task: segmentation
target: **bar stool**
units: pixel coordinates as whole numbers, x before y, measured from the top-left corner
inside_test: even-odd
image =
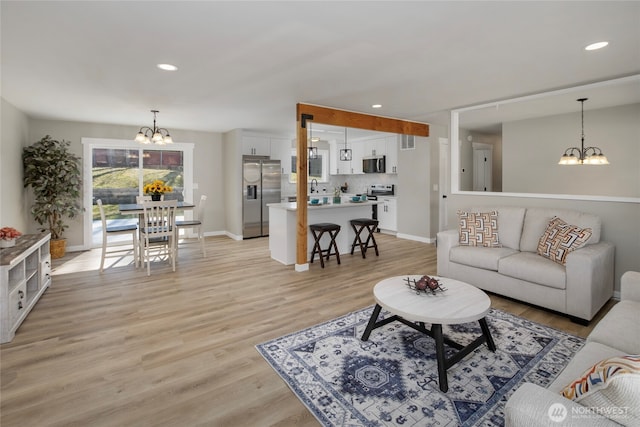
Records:
[[[377,220],[366,218],[359,218],[349,221],[355,233],[355,237],[352,244],[351,253],[353,256],[355,247],[359,246],[361,251],[362,257],[366,259],[366,252],[368,248],[375,248],[376,257],[379,253],[376,241],[374,235],[374,231],[378,228],[379,221]],[[361,234],[365,228],[368,232],[368,236],[365,242],[362,241]]]
[[[326,259],[329,260],[330,255],[336,255],[337,263],[340,264],[340,259],[337,244],[335,240],[341,228],[340,225],[331,223],[318,223],[309,225],[315,241],[311,256],[310,262],[313,263],[316,252],[320,256],[321,267],[324,268],[324,259],[323,254],[326,253]],[[329,233],[331,240],[327,249],[321,249],[320,240],[325,232]],[[333,247],[334,252],[330,252]]]

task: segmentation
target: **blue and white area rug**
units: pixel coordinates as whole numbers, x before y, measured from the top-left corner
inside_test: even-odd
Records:
[[[493,354],[484,344],[448,370],[449,391],[445,394],[439,390],[434,340],[396,321],[374,330],[366,343],[360,339],[372,312],[372,306],[319,325],[260,344],[257,349],[319,421],[324,426],[504,426],[503,407],[510,396],[522,382],[532,382],[545,387],[554,380],[571,358],[585,344],[583,339],[492,308],[487,320],[498,350]],[[478,322],[443,327],[444,334],[455,342],[465,345],[481,334]],[[445,345],[448,358],[452,350]],[[381,315],[390,315],[383,310]]]

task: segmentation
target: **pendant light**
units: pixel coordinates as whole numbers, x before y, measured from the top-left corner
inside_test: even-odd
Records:
[[[135,141],[144,144],[149,144],[153,142],[158,145],[170,144],[174,142],[173,141],[170,135],[168,130],[164,128],[158,128],[156,125],[156,116],[159,111],[157,110],[150,110],[153,114],[153,128],[147,127],[141,127],[138,133],[135,138]]]
[[[351,161],[352,159],[352,150],[347,148],[347,127],[345,127],[345,133],[344,140],[345,148],[340,150],[340,160],[343,161]]]
[[[584,148],[584,141],[585,137],[584,130],[584,102],[589,98],[581,98],[576,100],[581,103],[582,132],[581,133],[581,147],[570,147],[566,149],[558,164],[563,165],[590,164],[588,165],[608,165],[609,163],[606,157],[602,152],[600,148],[594,146]]]

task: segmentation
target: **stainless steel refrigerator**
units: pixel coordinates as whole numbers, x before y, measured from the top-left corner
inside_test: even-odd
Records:
[[[257,237],[268,236],[269,232],[269,209],[266,204],[281,202],[281,171],[280,160],[272,160],[266,157],[251,157],[243,156],[243,239]]]

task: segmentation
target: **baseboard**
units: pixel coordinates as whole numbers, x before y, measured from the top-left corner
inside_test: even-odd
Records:
[[[435,243],[435,239],[431,238],[427,238],[425,237],[406,234],[401,233],[397,233],[396,236],[398,238],[415,241],[417,241],[430,244]]]
[[[231,233],[227,231],[226,230],[223,234],[234,240],[240,241],[244,239],[243,238],[242,235],[238,235]]]

